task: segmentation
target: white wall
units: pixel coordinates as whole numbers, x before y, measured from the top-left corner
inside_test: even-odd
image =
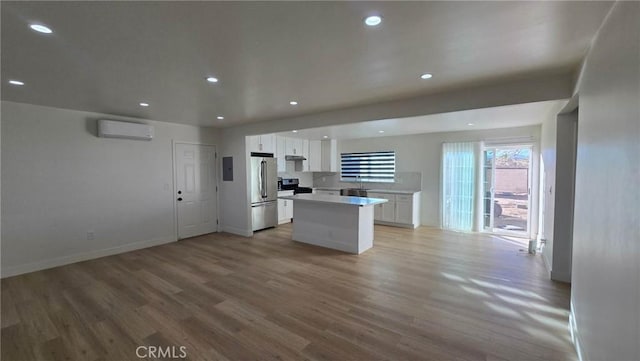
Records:
[[[155,128],[155,138],[151,141],[96,138],[96,118],[124,119],[109,115],[7,102],[2,102],[2,277],[156,244],[174,241],[176,237],[173,199],[172,140],[216,144],[218,132],[213,129],[149,121]],[[95,239],[87,240],[87,231],[95,232]]]
[[[553,256],[553,229],[554,225],[555,191],[556,167],[557,117],[550,117],[542,123],[540,144],[541,150],[541,183],[541,206],[543,206],[541,224],[541,233],[540,237],[547,240],[544,248],[542,254],[545,264],[550,272],[552,268]]]
[[[245,148],[245,136],[270,133],[348,123],[431,114],[548,100],[568,99],[572,95],[573,77],[568,73],[548,77],[501,82],[491,85],[452,90],[444,93],[430,94],[407,99],[390,101],[276,120],[242,125],[223,129],[221,134],[222,146],[222,156],[231,156],[234,160],[234,181],[221,182],[220,203],[224,208],[221,221],[222,230],[242,235],[251,235],[250,214],[248,199],[248,177],[247,173],[248,159]]]
[[[573,232],[574,193],[575,177],[575,166],[577,135],[578,110],[565,114],[559,114],[557,118],[556,165],[554,213],[553,232],[553,246],[551,279],[564,282],[570,282],[571,278]]]
[[[567,113],[562,113],[543,123],[541,143],[543,168],[542,187],[544,208],[542,213],[543,233],[540,237],[547,240],[542,254],[545,264],[550,272],[551,279],[564,282],[570,282],[571,278],[573,227],[574,189],[575,178],[576,132],[578,117],[577,108]]]
[[[579,100],[578,143],[576,174],[572,283],[572,310],[583,360],[640,360],[640,188],[640,44],[640,2],[617,2],[603,24],[588,54],[578,91]]]
[[[529,138],[536,143],[535,150],[539,150],[537,145],[540,134],[540,126],[471,131],[434,133],[405,136],[382,137],[347,140],[338,142],[338,154],[345,152],[360,152],[369,151],[392,150],[396,151],[396,169],[400,172],[413,172],[418,171],[422,173],[421,224],[428,226],[440,226],[440,189],[441,177],[440,173],[442,145],[443,142],[457,142],[491,140],[507,140],[511,138]],[[531,209],[532,219],[532,229],[534,234],[537,229],[537,207]],[[532,186],[534,190],[538,188],[537,174],[537,157],[534,157],[533,178],[535,182]],[[537,193],[532,194],[532,199],[536,199]]]

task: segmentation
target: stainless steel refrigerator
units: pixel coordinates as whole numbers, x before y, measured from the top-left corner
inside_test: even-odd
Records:
[[[251,195],[252,227],[253,231],[276,226],[278,218],[277,209],[277,169],[276,160],[271,154],[251,153]]]

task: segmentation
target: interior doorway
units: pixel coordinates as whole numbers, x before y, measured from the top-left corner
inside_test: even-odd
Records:
[[[488,232],[505,233],[529,238],[531,219],[531,193],[532,159],[533,147],[529,145],[505,145],[485,147],[483,154],[483,222],[484,230]]]
[[[175,165],[174,169],[177,228],[177,238],[182,239],[218,231],[217,200],[216,162],[216,153],[215,146],[185,143],[174,143],[174,155]]]

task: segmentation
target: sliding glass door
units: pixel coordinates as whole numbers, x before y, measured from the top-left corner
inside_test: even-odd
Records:
[[[510,233],[529,237],[530,229],[531,181],[531,167],[532,147],[528,145],[510,145],[506,146],[485,147],[483,154],[483,224],[485,231]]]

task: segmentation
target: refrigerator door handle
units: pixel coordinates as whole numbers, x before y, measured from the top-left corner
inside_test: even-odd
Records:
[[[267,176],[266,161],[262,160],[264,161],[261,161],[261,192],[262,198],[266,198],[267,196],[267,186],[266,182],[267,180]]]
[[[260,196],[262,196],[263,192],[263,182],[262,175],[263,177],[262,168],[262,161],[259,166],[258,173],[257,178],[258,176],[258,184]]]

